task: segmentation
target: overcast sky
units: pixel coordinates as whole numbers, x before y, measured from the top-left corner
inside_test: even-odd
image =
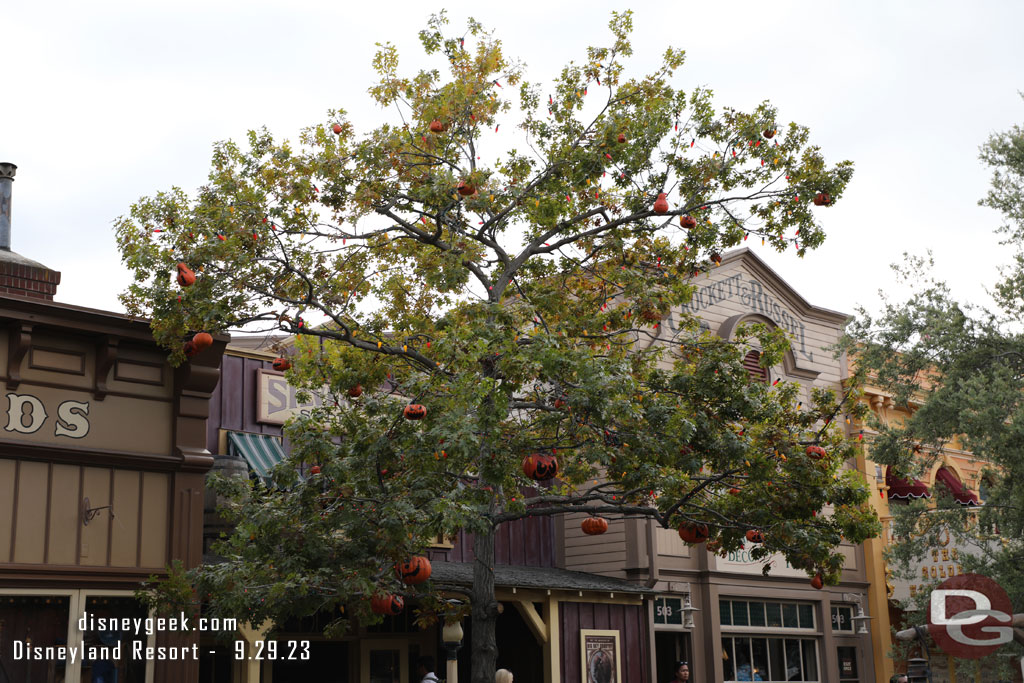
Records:
[[[0,10],[0,160],[18,164],[13,200],[12,249],[63,273],[57,301],[121,311],[117,296],[129,281],[116,249],[111,223],[138,198],[177,185],[192,191],[206,179],[212,144],[265,124],[275,135],[293,137],[301,127],[323,120],[328,107],[345,107],[359,130],[368,131],[385,117],[365,92],[374,80],[370,64],[378,40],[396,43],[408,70],[421,65],[417,33],[430,13],[444,7],[459,30],[469,15],[496,29],[510,55],[525,61],[531,82],[548,82],[569,59],[583,60],[587,45],[607,45],[609,12],[626,7],[601,1],[559,2],[448,3],[178,0],[172,2],[5,2]],[[673,2],[635,3],[633,75],[652,70],[669,44],[687,50],[687,63],[677,75],[678,87],[710,86],[717,104],[749,109],[766,98],[779,108],[779,120],[806,124],[830,163],[850,158],[857,169],[842,202],[820,213],[828,241],[803,259],[750,245],[812,304],[847,312],[877,305],[877,290],[896,285],[888,266],[906,252],[934,251],[940,273],[964,299],[979,299],[1008,255],[994,234],[1000,216],[976,205],[987,189],[989,174],[978,161],[978,148],[989,135],[1023,121],[1024,2],[881,1]]]

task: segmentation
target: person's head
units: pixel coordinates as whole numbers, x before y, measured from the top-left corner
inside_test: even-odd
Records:
[[[417,669],[420,676],[423,676],[434,671],[435,665],[434,657],[427,655],[417,658]]]
[[[890,679],[890,683],[908,683],[908,678],[906,674],[894,674]]]
[[[511,671],[506,669],[499,669],[495,675],[495,683],[513,683],[513,675]]]
[[[676,679],[680,681],[689,681],[690,675],[689,666],[687,662],[683,661],[676,662],[675,675]]]

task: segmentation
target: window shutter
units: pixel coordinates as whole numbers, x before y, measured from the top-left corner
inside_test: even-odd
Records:
[[[745,356],[743,360],[743,364],[749,375],[751,380],[766,383],[768,382],[768,370],[759,366],[760,354],[758,350],[751,350]]]

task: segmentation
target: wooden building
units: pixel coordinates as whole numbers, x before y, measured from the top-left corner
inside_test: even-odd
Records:
[[[75,683],[102,680],[124,683],[177,683],[197,680],[196,637],[178,624],[135,631],[109,627],[111,619],[146,619],[146,611],[133,597],[141,582],[176,560],[193,567],[201,558],[204,477],[212,462],[205,443],[208,398],[217,383],[225,337],[181,367],[171,368],[152,338],[148,322],[108,312],[52,302],[61,274],[10,251],[9,239],[0,245],[0,365],[3,387],[0,439],[0,681],[16,683]]]

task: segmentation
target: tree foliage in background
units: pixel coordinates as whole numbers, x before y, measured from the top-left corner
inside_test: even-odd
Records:
[[[323,406],[288,426],[293,455],[267,488],[255,486],[230,506],[236,532],[219,547],[226,562],[193,570],[186,578],[214,613],[277,621],[317,611],[338,614],[337,631],[352,617],[370,621],[369,596],[398,593],[418,599],[425,619],[452,609],[440,598],[460,589],[437,581],[416,589],[400,585],[393,568],[440,536],[470,533],[476,558],[471,591],[474,681],[492,681],[495,661],[494,535],[497,525],[527,517],[579,512],[612,518],[647,517],[666,527],[702,522],[721,552],[740,548],[749,529],[764,530],[755,558],[775,552],[833,584],[841,574],[840,540],[856,543],[878,531],[862,479],[841,467],[852,451],[832,421],[847,398],[815,390],[812,404],[801,406],[796,385],[752,383],[741,359],[752,344],[762,349],[766,367],[779,362],[787,343],[781,331],[753,325],[730,342],[701,332],[696,318],[678,311],[722,251],[753,235],[780,249],[812,250],[825,238],[816,216],[840,198],[853,170],[849,161],[830,167],[800,125],[781,125],[767,102],[750,112],[714,108],[706,88],[683,92],[671,84],[684,53],[669,48],[658,71],[638,77],[627,76],[631,14],[613,14],[610,46],[589,49],[581,63],[568,64],[549,88],[526,81],[523,67],[505,57],[499,40],[472,19],[463,35],[450,34],[444,15],[434,16],[419,38],[439,68],[402,76],[395,48],[383,44],[373,61],[380,80],[370,91],[388,122],[359,136],[340,109],[302,133],[297,144],[252,131],[246,148],[231,142],[216,144],[209,181],[193,198],[177,188],[139,201],[116,225],[120,249],[136,280],[122,299],[132,313],[152,317],[154,334],[181,362],[190,333],[247,327],[296,335],[288,381],[323,396]],[[522,460],[534,452],[558,458],[559,478],[541,485],[523,475]],[[183,290],[172,277],[179,261],[198,272],[195,284]],[[423,421],[402,419],[407,402],[427,406]],[[805,453],[809,444],[825,446],[827,457],[817,461]],[[295,463],[321,470],[300,481]],[[668,195],[664,212],[654,210],[659,193]],[[827,501],[835,511],[816,516]]]
[[[908,505],[892,505],[895,542],[888,551],[891,562],[907,577],[921,583],[920,577],[907,574],[909,567],[948,536],[962,547],[973,547],[975,552],[958,555],[965,571],[991,576],[1007,590],[1017,613],[1024,609],[1024,481],[1024,337],[1020,324],[1024,303],[1024,129],[1014,126],[1010,131],[993,135],[981,150],[981,159],[993,169],[991,189],[980,204],[1000,211],[1006,219],[999,231],[1007,237],[1002,244],[1014,250],[1013,263],[1003,271],[993,291],[994,308],[959,302],[945,283],[931,276],[931,258],[911,257],[897,271],[915,290],[905,302],[886,301],[877,317],[860,310],[860,318],[849,328],[848,349],[856,354],[859,378],[892,393],[895,405],[909,410],[909,418],[902,422],[874,423],[880,433],[870,446],[872,459],[918,477],[940,462],[949,449],[964,449],[987,463],[982,472],[984,506],[979,510],[962,507],[941,487],[933,488],[933,505],[921,500]],[[910,623],[926,622],[930,589],[911,601],[918,610],[905,613]]]

